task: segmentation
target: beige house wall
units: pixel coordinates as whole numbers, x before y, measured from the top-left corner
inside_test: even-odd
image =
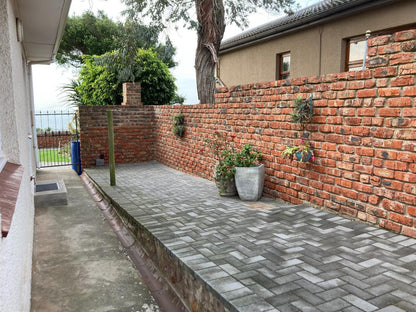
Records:
[[[374,33],[382,30],[415,24],[416,1],[412,0],[400,1],[374,9],[363,11],[357,14],[338,18],[334,20],[283,36],[228,52],[220,52],[219,64],[217,74],[226,86],[276,80],[276,54],[291,51],[291,78],[335,73],[344,71],[345,61],[346,39],[362,35],[369,29]]]

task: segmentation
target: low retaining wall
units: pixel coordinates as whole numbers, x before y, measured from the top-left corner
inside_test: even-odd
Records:
[[[229,302],[217,298],[218,294],[214,293],[214,290],[208,285],[189,268],[175,255],[166,247],[151,233],[137,221],[133,218],[121,207],[114,203],[114,207],[125,225],[137,240],[142,248],[146,251],[146,255],[150,258],[155,266],[159,269],[159,273],[163,278],[166,285],[176,293],[190,311],[196,311],[207,312],[214,311],[219,312],[236,311]]]
[[[121,206],[115,202],[88,176],[84,173],[81,177],[89,192],[93,197],[97,205],[101,209],[109,224],[116,233],[121,243],[133,261],[140,262],[138,268],[156,300],[165,311],[194,311],[209,312],[213,311],[220,312],[237,311],[232,305],[212,289],[203,279],[199,277],[174,254],[165,246],[146,228],[136,220]]]
[[[217,94],[217,103],[212,105],[153,106],[128,110],[120,109],[115,135],[119,149],[116,163],[134,162],[153,159],[176,169],[212,180],[215,161],[204,145],[204,140],[219,132],[240,147],[246,143],[263,152],[266,171],[264,194],[294,203],[310,202],[315,205],[416,238],[416,58],[416,30],[408,30],[389,35],[369,39],[369,57],[367,70],[292,79],[221,88]],[[294,99],[299,96],[305,98],[313,94],[314,118],[306,129],[310,134],[311,143],[315,150],[316,161],[311,163],[291,162],[280,157],[286,146],[300,143],[301,137],[300,126],[290,122]],[[92,165],[95,158],[105,151],[106,132],[103,124],[97,125],[96,121],[101,118],[100,107],[87,107],[80,110],[82,152],[88,157],[84,167]],[[172,132],[173,115],[184,113],[186,132],[183,138],[176,138]],[[147,157],[133,157],[137,154]],[[131,120],[141,120],[136,123]]]

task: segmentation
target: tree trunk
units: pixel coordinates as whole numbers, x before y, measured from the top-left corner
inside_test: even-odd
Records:
[[[198,23],[199,21],[198,36],[198,43],[196,53],[195,64],[198,96],[200,103],[211,104],[215,102],[215,91],[216,87],[215,74],[215,68],[217,61],[220,44],[225,30],[224,15],[224,8],[222,0],[195,0]]]

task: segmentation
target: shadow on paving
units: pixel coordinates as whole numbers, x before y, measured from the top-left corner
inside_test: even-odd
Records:
[[[37,207],[35,211],[34,242],[32,278],[32,288],[31,311],[35,312],[76,311],[126,311],[151,312],[159,310],[153,298],[141,279],[137,271],[124,253],[121,246],[112,230],[106,223],[101,213],[88,193],[79,177],[71,168],[49,168],[39,170],[37,174],[37,181],[63,179],[67,189],[68,205],[43,207]]]
[[[361,223],[304,205],[295,206],[279,201],[264,199],[257,203],[243,202],[235,198],[221,198],[213,182],[185,174],[154,162],[133,165],[121,165],[116,168],[117,186],[110,187],[108,168],[86,169],[87,174],[111,200],[115,202],[144,227],[201,280],[230,311],[415,311],[416,301],[416,240]]]

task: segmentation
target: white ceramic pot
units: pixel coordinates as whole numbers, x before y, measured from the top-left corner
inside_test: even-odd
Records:
[[[255,167],[236,167],[235,180],[237,191],[239,196],[241,200],[252,201],[256,201],[260,199],[262,194],[264,185],[264,181],[265,169],[263,164]]]

